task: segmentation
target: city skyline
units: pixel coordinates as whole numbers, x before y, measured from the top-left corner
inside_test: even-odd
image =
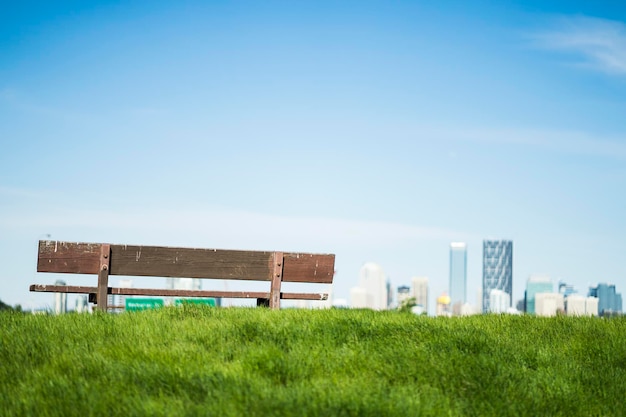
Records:
[[[55,240],[228,249],[329,253],[336,254],[335,298],[348,299],[363,263],[377,262],[395,286],[417,276],[429,277],[431,304],[449,285],[449,243],[467,243],[467,300],[474,305],[482,280],[482,240],[495,238],[515,241],[512,303],[523,297],[526,277],[538,273],[565,280],[583,292],[599,282],[626,283],[624,252],[626,190],[626,54],[626,8],[618,3],[507,1],[477,4],[409,2],[379,3],[339,2],[191,2],[183,4],[158,1],[127,4],[105,1],[57,2],[35,6],[20,1],[0,5],[0,243],[0,300],[11,305],[40,306],[52,302],[42,294],[28,293],[30,283],[54,283],[55,276],[36,276],[36,242],[48,235]],[[85,285],[82,277],[69,277],[67,285]],[[152,285],[137,279],[136,287]]]

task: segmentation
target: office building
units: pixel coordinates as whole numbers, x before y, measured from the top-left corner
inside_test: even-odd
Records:
[[[557,313],[561,313],[561,314],[565,312],[564,303],[564,298],[562,294],[551,292],[545,292],[541,293],[535,293],[535,315],[540,316],[549,317],[557,315]]]
[[[420,306],[423,307],[424,311],[428,312],[428,277],[413,277],[411,281],[412,285],[411,289],[412,291],[411,296],[415,298],[416,306]]]
[[[598,316],[599,314],[599,309],[598,298],[594,297],[587,297],[585,300],[585,311],[586,315],[591,316]]]
[[[351,294],[352,306],[356,308],[369,308],[375,310],[384,310],[388,308],[388,282],[384,272],[380,266],[374,263],[370,262],[363,265],[359,274],[359,286],[352,289]]]
[[[598,299],[594,297],[584,297],[577,294],[572,294],[564,298],[564,302],[566,315],[571,316],[598,316]]]
[[[535,298],[536,294],[541,293],[553,293],[553,285],[552,281],[548,276],[540,275],[531,275],[527,281],[525,293],[525,304],[524,311],[529,314],[535,314]]]
[[[493,289],[489,291],[488,307],[488,312],[493,313],[500,314],[507,313],[511,305],[510,294],[502,290],[498,289]]]
[[[598,314],[602,316],[622,313],[622,298],[620,293],[616,293],[615,285],[603,283],[599,283],[596,287],[591,287],[589,290],[588,296],[598,298]]]
[[[350,304],[351,308],[368,308],[368,296],[367,292],[364,288],[358,287],[353,287],[350,291]]]
[[[54,293],[54,314],[63,314],[67,312],[67,293]],[[55,281],[55,285],[65,286],[66,282],[62,280]]]
[[[475,307],[468,303],[461,304],[457,302],[457,303],[452,305],[451,307],[452,311],[452,316],[466,316],[476,314]]]
[[[558,293],[563,294],[564,298],[566,298],[571,295],[577,293],[573,286],[562,281],[559,281],[558,286]]]
[[[411,298],[411,288],[408,286],[401,286],[397,288],[397,304],[399,308],[405,302]]]
[[[508,240],[483,240],[483,293],[482,308],[483,312],[490,312],[490,295],[493,290],[499,290],[508,294],[509,304],[506,308],[510,307],[512,297],[513,247],[513,242]]]
[[[451,305],[462,305],[466,303],[467,261],[467,255],[466,244],[461,242],[454,242],[450,244],[450,266],[449,295],[451,299]]]

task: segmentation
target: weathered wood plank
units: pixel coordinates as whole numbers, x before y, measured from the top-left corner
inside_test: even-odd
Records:
[[[146,276],[191,278],[204,278],[270,281],[273,275],[272,260],[273,252],[183,248],[122,245],[111,245],[111,253],[109,275]],[[38,272],[96,274],[100,272],[100,255],[102,244],[49,241],[39,241]],[[282,282],[333,283],[335,255],[329,254],[285,253]]]
[[[234,291],[188,290],[156,289],[126,288],[108,287],[107,293],[115,295],[165,296],[170,297],[208,297],[231,298],[270,298],[270,292]],[[97,293],[99,287],[93,286],[77,286],[36,284],[30,286],[30,292],[37,292],[66,293],[87,294]],[[303,300],[324,300],[328,299],[328,294],[324,293],[280,293],[280,299]]]
[[[271,279],[269,266],[271,261],[272,252],[205,249],[120,245],[111,245],[111,275],[146,276],[191,278],[204,278],[267,281]]]
[[[101,244],[87,243],[59,242],[57,241],[39,241],[37,272],[67,273],[88,274],[98,274],[100,268]]]
[[[333,282],[334,274],[335,254],[319,254],[297,253],[285,253],[284,256],[283,282],[296,282],[319,283],[325,283],[329,284]]]

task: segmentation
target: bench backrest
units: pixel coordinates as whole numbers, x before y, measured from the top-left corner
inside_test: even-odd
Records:
[[[96,294],[92,299],[100,309],[106,309],[107,294],[134,295],[154,295],[200,297],[267,298],[271,308],[279,308],[280,299],[326,299],[328,294],[292,293],[280,293],[280,282],[318,283],[329,284],[333,283],[335,255],[331,254],[320,254],[185,248],[50,241],[39,241],[37,272],[88,274],[98,274],[98,287],[90,287],[33,285],[30,291],[87,293]],[[108,275],[168,277],[265,281],[271,281],[270,292],[263,292],[139,289],[133,288],[108,288]]]

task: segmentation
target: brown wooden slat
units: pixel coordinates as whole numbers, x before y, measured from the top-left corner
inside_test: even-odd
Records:
[[[143,246],[119,245],[111,245],[111,275],[147,276],[193,278],[204,278],[269,281],[270,277],[269,265],[272,252],[201,249]]]
[[[270,292],[229,291],[195,290],[148,289],[134,288],[126,288],[108,287],[107,294],[122,295],[162,296],[177,297],[208,297],[231,298],[269,298]],[[98,287],[92,286],[72,286],[36,284],[30,286],[30,292],[72,293],[83,294],[97,293]],[[324,293],[281,293],[281,299],[323,300],[328,299],[328,294]]]
[[[284,256],[283,282],[332,283],[334,275],[335,254],[318,254],[296,253],[285,253]]]
[[[101,245],[92,243],[80,243],[49,241],[39,241],[37,271],[42,272],[65,273],[92,274],[98,274],[100,265]]]
[[[273,275],[272,260],[273,252],[182,248],[127,245],[111,245],[111,253],[109,275],[143,276],[255,280],[270,281]],[[100,273],[100,253],[102,244],[47,241],[39,241],[38,272],[96,274]],[[331,254],[284,253],[283,282],[296,282],[333,283],[335,256]]]
[[[281,299],[302,300],[328,300],[328,293],[281,293]]]

